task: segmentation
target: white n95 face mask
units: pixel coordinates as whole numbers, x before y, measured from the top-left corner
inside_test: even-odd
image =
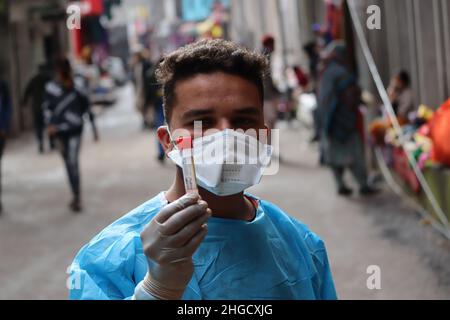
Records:
[[[272,154],[272,147],[259,141],[253,137],[237,131],[226,129],[215,134],[198,138],[193,140],[193,149],[192,149],[197,181],[199,186],[216,195],[221,196],[227,196],[237,194],[259,183],[262,177],[265,168],[269,165]],[[168,153],[168,157],[181,168],[183,161],[179,150],[176,149]]]

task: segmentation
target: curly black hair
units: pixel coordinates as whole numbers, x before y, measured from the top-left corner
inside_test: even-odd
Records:
[[[269,71],[268,59],[265,56],[239,46],[232,42],[220,39],[212,40],[209,39],[196,42],[185,46],[165,56],[160,63],[156,71],[157,82],[162,86],[164,94],[164,111],[167,123],[170,121],[174,104],[176,100],[175,88],[178,81],[185,80],[200,74],[209,74],[217,72],[222,72],[241,77],[257,86],[262,100],[264,96],[264,80]]]

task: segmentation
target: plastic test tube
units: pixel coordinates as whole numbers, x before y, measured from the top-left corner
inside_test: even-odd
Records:
[[[182,158],[182,166],[185,187],[186,193],[192,193],[199,194],[196,179],[195,167],[192,149],[193,147],[192,141],[192,137],[181,137],[177,139],[176,143],[179,150]]]

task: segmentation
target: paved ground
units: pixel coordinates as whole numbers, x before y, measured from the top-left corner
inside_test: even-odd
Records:
[[[102,138],[99,144],[94,144],[88,127],[82,151],[82,164],[85,210],[84,214],[75,217],[68,209],[69,193],[60,157],[54,153],[38,156],[32,135],[28,135],[9,143],[3,162],[4,203],[5,213],[0,221],[0,299],[65,299],[67,295],[65,271],[79,248],[104,227],[128,211],[168,186],[173,172],[171,164],[161,166],[155,159],[155,138],[151,133],[141,131],[139,118],[133,109],[131,88],[124,88],[118,105],[104,112],[99,118],[99,122]],[[450,299],[450,244],[429,228],[421,225],[418,216],[388,191],[370,200],[355,198],[342,199],[335,196],[333,182],[328,171],[316,165],[316,149],[307,144],[309,134],[304,129],[284,129],[282,133],[284,162],[278,175],[265,178],[262,184],[251,190],[256,194],[276,203],[285,210],[305,223],[326,241],[338,293],[341,299]],[[381,267],[381,290],[369,290],[366,285],[367,269],[371,264]]]

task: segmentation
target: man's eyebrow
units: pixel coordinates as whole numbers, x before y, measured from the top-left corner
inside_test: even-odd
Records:
[[[245,115],[260,115],[262,112],[261,108],[255,107],[246,107],[235,111],[236,114]]]

